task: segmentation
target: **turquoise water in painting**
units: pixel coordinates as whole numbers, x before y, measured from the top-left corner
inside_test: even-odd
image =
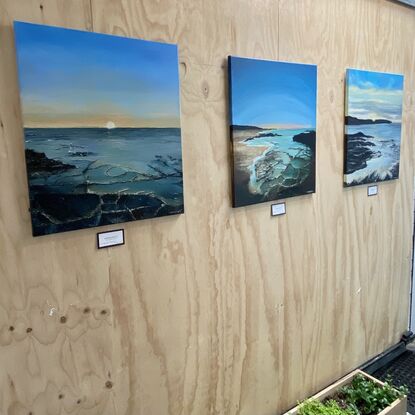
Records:
[[[239,206],[312,193],[315,191],[315,156],[316,132],[314,128],[288,129],[266,129],[254,127],[233,126],[232,130],[234,142],[236,149],[234,158],[235,164],[234,180],[235,184],[234,191],[234,205]],[[249,149],[257,147],[259,151],[253,152]],[[251,154],[258,154],[250,160]]]

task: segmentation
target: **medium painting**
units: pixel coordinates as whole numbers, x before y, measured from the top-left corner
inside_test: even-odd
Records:
[[[183,213],[183,192],[177,46],[173,45],[20,22],[15,22],[14,27],[24,129],[25,146],[33,236]]]
[[[316,109],[317,67],[310,65],[232,57],[228,59],[230,101],[231,137],[233,152],[233,206],[237,207],[311,193],[315,192],[316,131]]]
[[[345,132],[344,186],[352,186],[395,179],[399,178],[400,145],[401,135],[403,84],[404,80],[402,75],[391,74],[349,69],[346,75],[346,97]]]

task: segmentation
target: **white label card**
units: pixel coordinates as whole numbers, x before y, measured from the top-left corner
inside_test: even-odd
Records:
[[[373,196],[378,194],[378,186],[376,185],[371,185],[373,186],[368,186],[368,188],[367,192],[368,196]]]
[[[107,232],[102,232],[97,234],[98,249],[109,247],[113,246],[122,245],[125,243],[124,238],[124,229],[118,229],[120,230],[116,230]]]
[[[280,203],[271,205],[271,215],[274,216],[284,215],[286,212],[286,207],[285,202]]]

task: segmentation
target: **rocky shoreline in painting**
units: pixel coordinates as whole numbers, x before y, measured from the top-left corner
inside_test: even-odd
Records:
[[[182,206],[176,207],[168,205],[161,199],[151,194],[116,194],[70,193],[50,193],[43,187],[31,186],[31,210],[33,218],[33,224],[39,233],[41,229],[49,231],[44,233],[49,233],[52,228],[56,231],[72,230],[76,227],[85,227],[98,226],[168,215],[176,214],[184,212]],[[77,167],[47,158],[45,154],[28,149],[26,153],[27,166],[30,170],[29,180],[35,176],[64,173]]]
[[[120,129],[109,132],[104,129],[26,129],[26,161],[28,174],[33,231],[34,236],[83,228],[184,213],[183,200],[181,158],[166,154],[156,154],[157,146],[160,152],[162,148],[156,145],[163,142],[166,147],[177,145],[181,130],[175,129]],[[147,153],[147,161],[143,163],[128,162],[123,154],[109,151],[105,141],[109,137],[117,139],[118,146],[127,148],[132,144],[137,152],[142,135],[142,154]],[[84,143],[78,139],[78,144],[74,144],[82,133],[86,138]],[[105,159],[104,153],[111,154],[111,162]],[[149,144],[148,138],[151,134],[154,142]],[[55,154],[55,159],[46,154]],[[56,142],[56,137],[60,138],[60,142]],[[55,140],[50,140],[53,135]]]
[[[346,132],[345,137],[346,153],[344,170],[345,172],[345,184],[348,186],[353,186],[397,179],[399,175],[400,132],[401,127],[400,123],[382,122],[376,122],[374,121],[368,124],[360,123],[354,123],[351,125],[346,125]]]
[[[230,56],[228,60],[231,137],[233,156],[233,207],[239,207],[297,196],[302,196],[315,192],[316,138],[316,128],[317,66],[302,64],[235,57]]]
[[[234,206],[240,206],[291,197],[315,192],[315,164],[316,134],[314,129],[267,129],[258,127],[240,126],[232,125],[231,130],[234,147]]]
[[[356,117],[350,116],[345,116],[345,124],[348,125],[360,125],[381,124],[389,124],[393,123],[389,120],[385,119],[361,119]]]
[[[367,161],[376,157],[380,157],[380,153],[372,150],[375,144],[366,139],[373,139],[373,137],[364,134],[364,133],[360,131],[353,134],[347,134],[346,137],[347,141],[348,157],[346,162],[345,169],[346,174],[350,174],[354,172],[367,167]]]
[[[399,175],[402,108],[403,88],[403,76],[398,74],[392,74],[359,70],[355,69],[348,69],[346,76],[345,140],[344,175],[344,186],[354,186],[397,179]]]
[[[156,217],[183,213],[183,206],[174,207],[167,204],[161,199],[151,194],[105,194],[101,195],[93,194],[70,194],[48,193],[38,193],[34,191],[31,198],[31,209],[33,225],[37,235],[42,235],[54,232],[62,232],[87,227],[100,226]]]
[[[42,235],[182,213],[184,209],[180,117],[180,94],[178,54],[177,45],[16,21],[13,23],[20,92],[33,237]]]

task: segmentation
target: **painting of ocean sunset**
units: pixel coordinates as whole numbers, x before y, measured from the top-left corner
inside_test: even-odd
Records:
[[[344,186],[352,186],[397,179],[399,174],[403,89],[404,75],[383,73],[352,69],[347,69],[346,78],[345,144]]]
[[[233,206],[237,207],[274,200],[307,194],[315,192],[316,115],[317,67],[313,65],[298,64],[234,57],[229,57],[228,62],[230,99],[231,138],[233,150]]]
[[[24,129],[25,147],[33,236],[177,214],[184,212],[179,97],[179,82],[177,48],[173,45],[14,21],[14,27]]]

